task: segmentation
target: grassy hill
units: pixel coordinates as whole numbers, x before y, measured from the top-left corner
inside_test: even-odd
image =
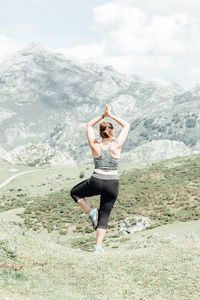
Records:
[[[28,231],[24,228],[4,222],[0,224],[1,235],[0,266],[0,285],[1,299],[24,300],[32,299],[36,300],[57,299],[62,300],[89,299],[109,299],[113,300],[130,299],[164,299],[168,300],[183,299],[199,299],[200,295],[199,287],[200,271],[199,265],[200,261],[199,249],[200,245],[199,220],[189,222],[177,222],[134,234],[120,235],[108,233],[107,240],[110,244],[105,246],[105,252],[101,255],[82,250],[81,247],[73,248],[74,244],[78,245],[88,244],[88,234],[83,233],[79,234],[75,233],[61,236],[57,233],[48,233],[44,231],[40,233]],[[95,238],[94,232],[91,237]]]
[[[149,217],[151,221],[151,228],[176,221],[182,221],[195,220],[200,218],[200,155],[194,155],[183,158],[178,158],[163,161],[152,164],[146,167],[131,168],[128,170],[122,169],[120,173],[120,189],[118,199],[113,210],[110,218],[109,229],[116,231],[120,226],[122,221],[127,217],[138,215]],[[85,177],[79,178],[82,167],[75,169],[68,169],[66,168],[49,170],[45,169],[38,172],[30,173],[12,183],[5,187],[9,192],[3,194],[0,211],[21,207],[25,208],[24,212],[20,216],[24,218],[25,225],[34,229],[46,228],[49,232],[56,230],[63,234],[67,234],[68,231],[79,232],[92,232],[92,228],[87,221],[86,215],[75,203],[70,197],[69,190],[73,185],[90,176],[91,172],[91,168],[86,169]],[[98,206],[99,200],[99,196],[94,196],[88,200],[92,206]],[[32,189],[32,195],[29,193]]]
[[[75,184],[89,177],[92,171],[92,166],[73,168],[61,168],[43,169],[18,177],[0,190],[1,203],[0,210],[0,289],[3,299],[61,299],[157,299],[199,299],[200,258],[199,254],[200,238],[199,224],[200,214],[200,155],[172,159],[148,165],[120,165],[120,192],[110,217],[109,228],[104,244],[105,252],[101,255],[96,255],[92,252],[95,241],[95,234],[87,220],[87,216],[75,203],[70,197],[69,190]],[[151,228],[145,231],[132,234],[121,234],[118,230],[126,217],[131,218],[136,215],[148,216],[151,222]],[[98,206],[99,197],[95,196],[88,199],[92,206]],[[3,180],[12,175],[9,171],[11,167],[7,165]],[[81,172],[84,172],[84,178],[79,177]],[[16,172],[26,171],[23,167]],[[5,168],[2,162],[0,169]]]

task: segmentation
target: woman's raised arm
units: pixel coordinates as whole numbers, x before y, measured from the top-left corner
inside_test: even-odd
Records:
[[[117,147],[120,148],[121,148],[126,139],[128,135],[128,132],[130,127],[129,123],[120,118],[115,116],[109,112],[107,115],[109,117],[113,119],[114,120],[123,127],[119,135],[115,140],[116,141],[114,141]]]
[[[94,131],[93,126],[97,124],[102,118],[103,120],[103,115],[98,117],[97,117],[89,121],[86,125],[86,133],[90,147],[93,148],[94,148],[94,144],[97,143],[97,140],[96,140]]]

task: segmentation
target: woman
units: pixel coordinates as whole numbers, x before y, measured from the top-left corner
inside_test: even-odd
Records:
[[[102,252],[102,243],[107,229],[109,217],[113,206],[117,198],[119,189],[119,180],[117,168],[119,163],[121,148],[127,137],[130,125],[127,122],[111,114],[108,104],[106,106],[105,113],[101,116],[95,118],[88,122],[86,131],[89,144],[93,155],[95,167],[94,171],[91,177],[81,182],[72,188],[71,192],[71,196],[78,205],[89,215],[88,217],[92,222],[94,229],[97,229],[96,245],[94,248],[95,252]],[[102,143],[99,143],[95,138],[93,127],[100,121],[107,116],[110,117],[122,126],[122,129],[118,137],[111,143],[111,139],[114,137],[114,132],[113,125],[108,122],[104,122],[100,123],[99,130],[100,136],[102,139]],[[100,195],[100,205],[99,209],[95,208],[92,210],[85,197],[90,197],[95,195]]]

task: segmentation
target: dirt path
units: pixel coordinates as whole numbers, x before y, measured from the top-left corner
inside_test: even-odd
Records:
[[[8,178],[2,183],[0,185],[0,189],[16,178],[19,176],[33,172],[36,172],[40,170],[28,170],[30,171],[25,171],[14,175]]]

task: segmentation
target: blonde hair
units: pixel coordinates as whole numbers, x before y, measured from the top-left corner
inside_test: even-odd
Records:
[[[105,138],[111,137],[112,139],[114,136],[113,130],[113,126],[110,122],[106,122],[104,121],[100,123],[99,127],[99,131],[100,137]]]

